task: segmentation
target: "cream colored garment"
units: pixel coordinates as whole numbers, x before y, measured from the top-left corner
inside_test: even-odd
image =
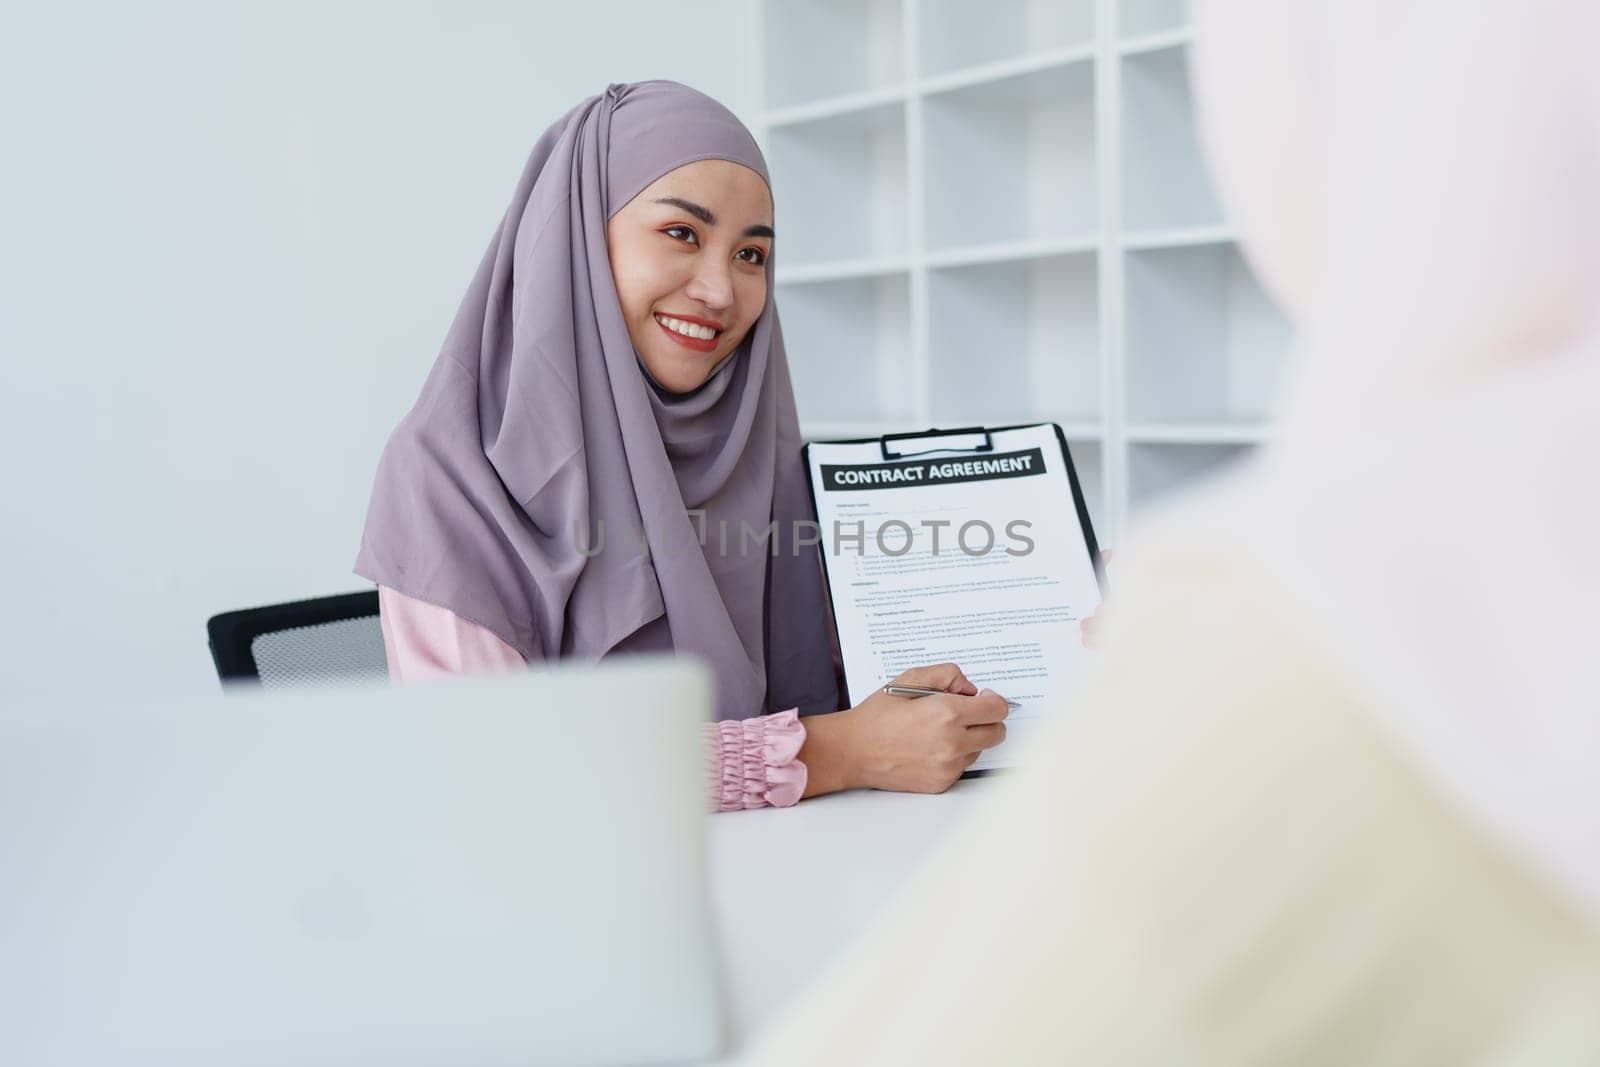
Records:
[[[1397,757],[1347,691],[1284,623],[1280,598],[1215,558],[1158,559],[1118,590],[1100,678],[1033,753],[1028,769],[1000,790],[804,1009],[777,1028],[750,1062],[766,1067],[827,1064],[1182,1065],[1592,1064],[1600,1061],[1600,943],[1575,915],[1477,835]]]
[[[1166,519],[1125,554],[1103,672],[1027,757],[1028,770],[971,823],[814,1002],[773,1036],[758,1064],[1464,1064],[1600,1064],[1600,561],[1600,495],[1594,487],[1600,428],[1600,3],[1549,0],[1196,0],[1196,93],[1221,191],[1251,261],[1294,318],[1298,336],[1285,412],[1260,463]]]
[[[1194,74],[1204,142],[1247,255],[1300,332],[1282,416],[1261,462],[1224,495],[1208,494],[1152,534],[1157,552],[1206,542],[1285,589],[1284,612],[1363,700],[1376,720],[1462,808],[1600,923],[1600,489],[1600,205],[1600,2],[1562,0],[1197,0]],[[1136,569],[1140,548],[1130,544],[1122,560]]]

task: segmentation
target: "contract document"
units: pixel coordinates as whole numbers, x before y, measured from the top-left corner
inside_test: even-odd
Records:
[[[804,452],[817,515],[821,548],[851,703],[855,705],[909,667],[955,662],[974,683],[1020,703],[1009,715],[1006,741],[983,753],[973,771],[1014,766],[1017,753],[1061,704],[1088,664],[1079,621],[1094,612],[1102,597],[1098,550],[1080,487],[1059,427],[1043,424],[999,429],[978,429],[808,444]]]

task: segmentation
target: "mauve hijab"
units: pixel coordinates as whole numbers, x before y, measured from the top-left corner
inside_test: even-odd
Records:
[[[692,394],[670,395],[647,379],[625,325],[607,257],[606,224],[610,216],[660,176],[693,161],[722,158],[769,178],[761,151],[737,117],[715,101],[678,83],[614,84],[549,127],[533,148],[513,197],[415,404],[393,433],[380,460],[355,573],[413,598],[441,606],[499,636],[528,660],[602,656],[615,649],[660,645],[708,662],[717,680],[717,717],[730,720],[798,706],[804,714],[836,710],[837,695],[822,579],[815,549],[795,545],[795,523],[811,517],[794,400],[772,290],[770,257],[767,305],[737,350]]]

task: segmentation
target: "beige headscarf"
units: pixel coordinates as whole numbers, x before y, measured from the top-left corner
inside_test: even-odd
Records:
[[[1272,445],[1230,485],[1196,497],[1150,530],[1144,550],[1211,537],[1287,590],[1305,633],[1337,662],[1403,749],[1471,816],[1600,922],[1600,459],[1600,63],[1600,5],[1559,0],[1198,0],[1195,70],[1204,141],[1248,258],[1299,327],[1292,376]]]

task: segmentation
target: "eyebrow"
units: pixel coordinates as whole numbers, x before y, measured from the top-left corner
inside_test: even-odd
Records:
[[[716,219],[713,213],[705,207],[678,197],[657,198],[654,202],[677,207],[710,226],[716,225]],[[757,224],[746,228],[741,235],[745,237],[759,237],[776,238],[772,226]]]

